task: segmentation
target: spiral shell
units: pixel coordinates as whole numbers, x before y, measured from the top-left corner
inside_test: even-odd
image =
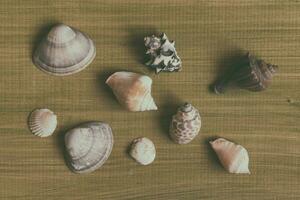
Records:
[[[266,89],[270,86],[272,78],[278,70],[278,66],[266,63],[266,62],[254,56],[249,53],[247,53],[241,60],[240,62],[236,64],[236,65],[231,72],[227,74],[224,78],[217,82],[214,89],[217,94],[223,93],[225,91],[225,87],[231,83],[235,84],[239,87],[247,90],[256,92],[258,91],[262,91]]]
[[[121,105],[122,105],[130,111],[138,111],[157,110],[157,107],[151,95],[151,90],[152,80],[150,77],[136,73],[130,72],[116,72],[109,77],[106,82],[110,87]]]
[[[177,54],[177,52],[175,48],[175,42],[173,41],[169,41],[165,33],[163,33],[158,37],[157,37],[153,35],[149,37],[145,37],[144,40],[147,50],[146,54],[149,55],[150,59],[146,64],[148,67],[156,69],[156,73],[158,73],[162,71],[171,72],[176,71],[180,71],[181,69],[181,60]]]
[[[143,138],[138,138],[132,141],[130,153],[131,157],[135,159],[136,161],[142,165],[148,165],[152,163],[154,161],[156,154],[155,146],[151,140],[145,137],[141,137]]]
[[[47,137],[51,135],[52,135],[56,128],[57,124],[57,118],[55,114],[51,111],[48,109],[36,109],[31,113],[29,117],[28,124],[30,131],[35,135],[41,137]]]
[[[238,173],[236,174],[243,173],[250,174],[249,167],[248,169],[249,162],[249,158],[247,150],[242,146],[240,145],[234,144],[234,143],[222,138],[220,138],[215,140],[210,142],[210,143],[212,147],[216,153],[221,163],[226,170],[231,173]]]
[[[88,173],[94,171],[103,165],[108,158],[111,153],[113,146],[113,138],[112,131],[109,125],[105,123],[101,122],[91,122],[79,126],[67,132],[65,136],[65,144],[67,155],[67,161],[72,171],[76,173]]]
[[[201,118],[199,113],[198,110],[189,103],[185,103],[184,105],[179,108],[177,112],[173,117],[170,126],[170,136],[174,141],[175,143],[182,144],[186,144],[192,141],[198,134],[200,130],[201,126]]]
[[[96,50],[93,42],[88,36],[81,32],[75,29],[63,24],[58,24],[52,28],[46,37],[42,40],[37,48],[34,53],[33,58],[33,63],[40,69],[45,72],[53,75],[62,76],[73,74],[82,70],[90,64],[94,58],[96,54]]]

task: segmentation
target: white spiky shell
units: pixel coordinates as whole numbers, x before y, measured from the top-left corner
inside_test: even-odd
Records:
[[[177,52],[175,48],[175,42],[169,40],[165,33],[163,33],[158,37],[157,37],[153,35],[149,37],[145,37],[144,40],[147,50],[146,54],[150,55],[150,60],[144,64],[150,67],[156,69],[156,73],[163,71],[171,72],[176,71],[180,71],[181,69],[181,60],[177,54]]]
[[[200,130],[201,126],[201,118],[198,110],[193,106],[189,103],[186,103],[180,107],[179,108],[177,112],[172,118],[172,120],[170,126],[170,130],[169,132],[171,137],[175,143],[182,144],[186,144],[192,141],[198,134]]]
[[[53,27],[48,34],[40,43],[34,53],[33,57],[33,61],[36,66],[43,71],[53,75],[62,76],[73,74],[82,70],[90,64],[95,57],[96,51],[93,41],[85,34],[75,29],[63,24],[60,24]]]
[[[130,111],[138,111],[157,110],[157,107],[151,95],[151,91],[152,79],[148,76],[136,73],[131,72],[127,72],[121,71],[122,72],[117,72],[113,74],[106,80],[106,84],[108,84],[112,90],[121,105],[122,105]]]
[[[249,162],[249,158],[247,150],[242,146],[229,141],[223,138],[220,138],[215,140],[210,142],[210,143],[212,147],[216,153],[221,163],[226,170],[231,173],[238,173],[236,174],[243,173],[250,174],[249,167],[248,169]]]
[[[57,124],[57,118],[55,114],[51,111],[48,109],[36,109],[30,114],[28,122],[29,122],[28,125],[31,132],[35,135],[41,137],[47,137],[51,135],[52,135],[56,128]]]
[[[154,160],[156,155],[156,151],[154,143],[149,139],[145,137],[141,137],[143,138],[138,138],[132,141],[130,152],[131,157],[135,159],[136,161],[142,165],[147,165],[151,164]]]
[[[108,158],[111,153],[113,146],[113,136],[111,128],[108,124],[101,122],[89,122],[81,125],[67,132],[65,136],[65,144],[67,155],[67,161],[72,171],[76,173],[88,173],[94,171],[103,165]]]

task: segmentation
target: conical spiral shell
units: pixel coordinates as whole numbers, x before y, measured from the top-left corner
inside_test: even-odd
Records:
[[[105,123],[99,122],[91,122],[79,126],[67,132],[65,136],[65,144],[67,155],[67,161],[72,171],[76,173],[88,173],[94,171],[103,165],[108,158],[111,153],[113,146],[113,136],[112,131],[109,125]]]
[[[209,142],[216,153],[221,163],[226,170],[231,173],[243,173],[250,174],[249,167],[248,169],[249,162],[249,158],[247,150],[242,146],[240,145],[234,144],[234,143],[222,138],[220,138],[213,141]]]
[[[53,75],[62,76],[73,74],[82,70],[90,64],[94,58],[96,54],[96,50],[93,42],[88,36],[81,32],[64,24],[60,24],[53,27],[48,34],[40,43],[34,53],[33,57],[33,61],[36,66],[43,71]]]
[[[201,118],[198,110],[189,103],[185,103],[184,105],[179,108],[177,112],[173,117],[170,126],[170,136],[173,140],[175,143],[182,144],[186,144],[192,141],[198,134],[200,130],[201,126]]]
[[[231,83],[235,83],[239,87],[245,89],[256,92],[261,91],[267,89],[270,85],[273,77],[278,70],[278,66],[266,63],[264,60],[259,59],[248,52],[244,57],[242,57],[240,62],[236,64],[232,71],[229,73],[215,85],[215,93],[219,94],[224,92],[224,88]]]
[[[31,132],[35,135],[41,137],[47,137],[51,135],[52,135],[56,128],[57,124],[57,118],[55,114],[51,111],[47,109],[36,109],[30,114],[29,118],[28,122],[29,121],[28,125]]]
[[[151,90],[152,80],[150,77],[136,73],[130,72],[117,72],[113,74],[106,80],[106,84],[108,84],[121,105],[122,105],[130,111],[140,111],[157,110],[157,107],[151,95]]]

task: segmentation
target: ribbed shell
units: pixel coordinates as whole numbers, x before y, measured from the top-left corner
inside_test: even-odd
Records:
[[[180,144],[186,144],[192,141],[198,134],[200,130],[201,126],[201,118],[198,110],[189,103],[185,103],[184,105],[179,108],[177,112],[173,117],[170,126],[170,135],[174,142]]]
[[[224,93],[226,87],[231,83],[235,83],[238,87],[252,91],[256,92],[261,91],[267,89],[270,85],[272,79],[278,70],[278,66],[266,63],[266,62],[254,56],[249,53],[247,53],[241,60],[238,64],[237,62],[236,65],[231,72],[227,74],[215,85],[214,89],[216,94]]]
[[[121,105],[122,105],[130,111],[140,111],[157,110],[157,107],[151,95],[151,91],[152,79],[148,76],[136,73],[130,72],[126,72],[120,71],[122,72],[117,72],[113,74],[106,80],[106,84],[108,84],[112,90]]]
[[[28,124],[30,131],[35,135],[41,137],[47,137],[51,135],[52,135],[56,128],[57,124],[57,118],[55,114],[51,111],[48,109],[36,109],[31,113],[29,117]]]
[[[109,125],[105,123],[99,122],[91,122],[79,126],[67,132],[65,136],[65,143],[67,155],[67,160],[69,164],[72,171],[76,173],[88,173],[93,171],[97,169],[103,165],[108,158],[112,150],[113,144],[113,136],[112,131]]]
[[[63,24],[58,25],[53,27],[45,38],[41,42],[35,51],[33,57],[33,61],[36,66],[43,71],[53,75],[62,76],[73,74],[82,70],[90,64],[94,58],[96,54],[96,50],[93,42],[88,36],[81,32],[75,29]]]
[[[210,143],[212,147],[216,153],[221,163],[226,170],[231,173],[243,173],[250,174],[249,167],[248,169],[249,162],[249,158],[247,150],[242,146],[240,145],[234,144],[234,143],[222,138],[219,138],[214,141],[210,142]]]

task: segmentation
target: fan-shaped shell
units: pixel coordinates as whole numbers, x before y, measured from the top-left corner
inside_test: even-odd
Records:
[[[231,83],[235,83],[238,87],[252,91],[256,92],[257,91],[261,91],[267,89],[270,85],[273,77],[278,70],[278,66],[266,63],[266,62],[254,56],[249,53],[247,53],[241,60],[233,69],[230,73],[229,73],[215,85],[215,93],[219,94],[224,92],[226,86]]]
[[[85,34],[73,28],[63,24],[60,24],[53,27],[48,34],[40,43],[34,53],[33,57],[33,61],[36,66],[43,71],[53,75],[63,76],[72,74],[78,72],[82,70],[90,64],[94,58],[96,54],[96,50],[93,41]]]
[[[156,155],[156,151],[154,143],[149,139],[145,137],[134,139],[131,145],[131,148],[130,153],[131,157],[135,159],[136,161],[142,165],[147,165],[151,164],[154,160]]]
[[[105,82],[110,86],[119,102],[122,105],[130,111],[138,111],[157,110],[157,107],[151,95],[151,91],[152,79],[148,76],[136,73],[130,72],[116,72],[109,77]]]
[[[65,136],[65,143],[67,155],[67,161],[72,171],[76,173],[88,173],[93,171],[97,169],[103,165],[108,158],[112,150],[113,144],[113,136],[112,131],[109,125],[105,123],[99,122],[91,122],[79,126],[67,132]]]
[[[249,162],[249,158],[247,150],[242,146],[240,145],[234,144],[234,143],[222,138],[220,138],[213,141],[209,142],[216,153],[221,163],[226,170],[231,173],[243,173],[250,174],[249,167],[248,169]]]
[[[56,128],[57,124],[57,118],[55,114],[51,111],[48,109],[36,109],[31,113],[29,117],[28,124],[30,130],[34,135],[42,137],[46,137],[52,135]]]
[[[174,141],[175,142],[179,144],[186,144],[192,141],[198,134],[200,130],[201,126],[201,118],[198,110],[189,103],[185,103],[183,106],[179,107],[178,111],[177,112],[173,117],[170,126],[170,135],[171,137]]]

